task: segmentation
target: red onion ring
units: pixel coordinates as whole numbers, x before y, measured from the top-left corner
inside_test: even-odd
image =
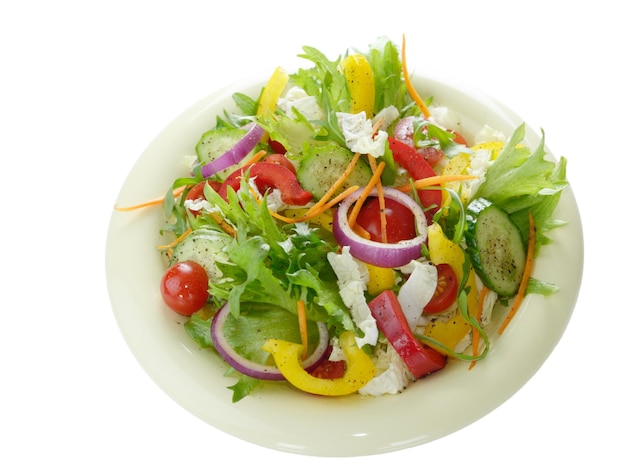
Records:
[[[223,333],[226,320],[230,312],[227,302],[215,315],[211,324],[211,335],[215,348],[223,359],[236,370],[251,377],[263,380],[275,380],[273,381],[286,380],[280,372],[277,367],[265,364],[260,364],[250,360],[238,354],[231,346],[228,342]],[[319,333],[319,342],[315,349],[302,363],[304,369],[311,371],[318,367],[327,356],[329,345],[329,336],[326,324],[323,322],[317,322]]]
[[[245,135],[234,146],[219,157],[214,160],[203,165],[201,169],[202,177],[207,178],[231,166],[238,164],[244,157],[250,153],[259,142],[263,136],[265,131],[262,127],[254,122],[251,127]]]
[[[356,234],[348,224],[348,213],[351,206],[358,200],[364,189],[357,190],[340,203],[338,208],[334,215],[333,228],[333,233],[337,241],[341,246],[350,247],[350,253],[356,258],[364,262],[381,267],[400,267],[421,256],[421,245],[427,241],[427,222],[426,217],[420,205],[409,196],[398,190],[384,186],[384,196],[405,206],[413,213],[416,223],[416,237],[408,240],[403,240],[396,243],[385,243],[368,240]],[[370,196],[376,196],[376,190],[372,190]]]

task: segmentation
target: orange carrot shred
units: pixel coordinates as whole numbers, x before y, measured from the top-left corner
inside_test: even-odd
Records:
[[[263,159],[267,153],[265,150],[260,150],[251,157],[246,162],[245,160],[245,165],[255,163]]]
[[[520,285],[513,304],[506,317],[498,330],[498,334],[502,334],[505,329],[516,314],[525,296],[526,289],[530,279],[533,267],[535,244],[536,236],[534,219],[531,213],[529,211],[529,231],[526,261],[522,278]]]
[[[297,310],[299,327],[303,348],[302,359],[306,358],[308,350],[308,334],[307,325],[306,310],[306,306],[304,301],[300,299],[297,302]]]
[[[408,93],[415,102],[420,109],[425,119],[427,119],[430,117],[430,113],[427,107],[422,99],[418,93],[413,86],[410,77],[406,60],[406,44],[405,37],[403,34],[402,43],[402,61],[402,69],[404,77],[405,84],[406,84]]]
[[[308,209],[307,214],[315,211],[326,203],[341,186],[352,172],[356,165],[361,155],[360,153],[355,153],[354,156],[344,171],[323,196],[312,207]]]
[[[396,187],[397,190],[407,193],[411,192],[414,189],[421,189],[429,186],[433,186],[449,182],[471,180],[479,177],[472,175],[462,175],[448,174],[446,175],[439,175],[416,180],[411,183],[407,183],[403,185]]]
[[[211,212],[210,214],[212,218],[216,221],[225,232],[235,238],[237,234],[234,228],[219,215],[215,212]]]
[[[380,181],[380,177],[385,166],[385,162],[381,162],[377,167],[369,182],[364,188],[363,193],[359,197],[355,203],[351,212],[349,216],[348,222],[350,227],[353,227],[359,212],[365,201],[371,192],[374,186]]]
[[[119,206],[115,205],[114,209],[118,211],[131,211],[160,204],[164,202],[165,196],[163,196],[137,204],[129,206]],[[173,190],[173,196],[176,197],[180,195],[186,188],[186,186],[181,186]]]
[[[192,232],[192,228],[190,227],[172,242],[166,245],[162,245],[157,247],[159,250],[164,250],[173,248],[176,246],[183,240]]]
[[[377,191],[378,195],[379,209],[381,228],[381,239],[383,243],[387,243],[387,222],[385,206],[385,201],[383,188],[382,184],[379,180],[376,184]],[[373,173],[376,171],[377,165],[376,159],[372,155],[368,155],[368,160]]]
[[[484,286],[480,294],[477,308],[475,318],[479,323],[481,319],[484,306],[484,302],[489,289]],[[480,335],[478,328],[472,328],[472,355],[477,356],[478,354]],[[476,360],[473,360],[469,366],[469,370],[473,369],[476,363]]]
[[[294,223],[303,222],[314,218],[330,209],[346,198],[355,191],[359,189],[359,186],[351,186],[322,206],[316,206],[314,212],[310,209],[301,217],[291,218],[270,210],[270,212],[273,217],[286,223]]]

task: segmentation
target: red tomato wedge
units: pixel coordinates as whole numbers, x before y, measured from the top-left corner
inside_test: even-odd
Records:
[[[458,281],[452,267],[448,264],[443,263],[436,266],[438,279],[437,280],[437,286],[432,298],[424,307],[423,311],[427,314],[432,314],[442,312],[452,305],[452,303],[456,300],[458,288]]]
[[[437,351],[420,343],[413,335],[395,293],[390,290],[386,290],[369,302],[369,307],[379,328],[400,356],[415,378],[420,378],[443,368],[446,363],[446,357]]]
[[[343,360],[335,361],[325,360],[317,367],[311,372],[311,375],[318,378],[327,379],[335,379],[343,377],[345,372],[345,361]]]
[[[410,209],[404,205],[392,199],[385,198],[385,209],[387,240],[388,243],[396,243],[403,240],[409,240],[416,237],[415,221],[414,216]],[[357,224],[370,234],[372,241],[383,242],[383,231],[381,226],[380,207],[378,198],[370,197],[366,201],[359,212],[356,220]]]

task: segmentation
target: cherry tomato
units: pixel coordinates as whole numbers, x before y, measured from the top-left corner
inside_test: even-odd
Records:
[[[432,298],[426,305],[423,310],[424,313],[429,314],[439,313],[450,307],[455,300],[457,295],[458,285],[458,281],[452,267],[448,264],[443,263],[436,266],[438,278],[436,288]]]
[[[288,169],[294,174],[296,174],[296,170],[293,164],[284,154],[279,153],[275,153],[266,156],[263,161],[267,162],[272,163],[278,164]]]
[[[311,372],[311,375],[318,378],[327,379],[335,379],[343,377],[345,372],[345,361],[342,360],[336,361],[325,360]]]
[[[164,302],[173,310],[182,315],[188,316],[200,310],[205,304],[209,298],[208,287],[209,279],[205,269],[199,263],[192,261],[181,261],[168,268],[163,277],[161,283],[161,292]]]
[[[396,243],[402,240],[408,240],[416,237],[415,223],[413,214],[407,207],[397,201],[385,198],[385,208],[387,240],[388,243]],[[357,224],[369,233],[372,241],[383,242],[380,215],[380,208],[378,198],[370,197],[363,205],[356,219]]]

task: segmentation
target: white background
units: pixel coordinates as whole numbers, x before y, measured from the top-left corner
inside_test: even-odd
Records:
[[[309,468],[320,464],[328,468],[396,468],[407,463],[413,468],[579,468],[624,468],[624,333],[626,327],[622,280],[625,261],[621,223],[624,216],[624,97],[623,47],[626,41],[616,2],[486,1],[372,1],[152,2],[121,1],[89,2],[54,1],[3,2],[0,8],[0,192],[2,204],[0,310],[0,468],[204,468],[233,465],[266,468]],[[423,60],[412,67],[477,86],[510,106],[535,129],[545,128],[550,150],[569,159],[568,173],[582,216],[585,235],[585,271],[583,286],[568,330],[542,369],[510,400],[471,426],[427,445],[382,455],[347,459],[307,457],[262,448],[218,431],[184,410],[153,383],[129,351],[117,326],[108,299],[104,266],[104,252],[108,222],[116,196],[130,168],[154,136],[188,106],[234,79],[252,76],[292,60],[304,45],[312,45],[334,57],[351,45],[364,46],[382,34],[399,41],[403,32],[412,51],[419,49]]]

